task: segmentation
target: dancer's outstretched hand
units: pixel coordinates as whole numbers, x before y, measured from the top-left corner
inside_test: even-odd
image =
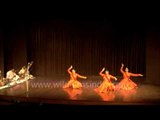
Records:
[[[105,70],[105,66],[102,70],[103,72]]]
[[[71,69],[74,67],[71,65],[70,68]]]
[[[142,76],[144,75],[140,74],[141,77],[144,77]]]

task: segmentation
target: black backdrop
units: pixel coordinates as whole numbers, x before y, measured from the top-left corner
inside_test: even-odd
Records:
[[[106,67],[112,74],[119,75],[119,69],[122,63],[129,67],[131,71],[136,72],[145,73],[145,33],[138,32],[139,28],[129,28],[124,22],[122,26],[114,26],[114,23],[110,23],[106,21],[98,20],[73,20],[63,20],[45,21],[34,24],[30,24],[27,32],[28,40],[28,59],[35,61],[34,67],[35,75],[50,76],[57,74],[66,74],[66,69],[72,64],[78,72],[83,74],[92,75],[98,75],[98,72],[103,68],[101,67]]]
[[[41,16],[35,17],[31,16],[30,19],[25,20],[25,18],[9,20],[2,25],[2,33],[1,37],[3,42],[4,64],[4,71],[14,68],[19,69],[25,64],[29,61],[34,60],[34,65],[32,69],[33,74],[37,76],[54,77],[52,76],[67,74],[66,69],[72,64],[78,72],[82,74],[89,75],[98,75],[98,72],[103,68],[101,67],[106,67],[112,74],[117,75],[121,75],[119,68],[123,62],[132,72],[137,73],[141,73],[145,75],[146,67],[146,45],[148,25],[140,20],[135,19],[131,18],[117,18],[111,19],[106,17],[94,18],[79,17],[71,18],[58,18]]]

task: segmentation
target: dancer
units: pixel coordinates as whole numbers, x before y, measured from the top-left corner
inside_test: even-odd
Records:
[[[113,79],[117,80],[117,78],[111,75],[110,75],[108,70],[106,70],[106,72],[104,67],[100,72],[99,74],[100,74],[101,77],[102,75],[103,81],[99,87],[95,89],[97,91],[101,93],[104,93],[108,91],[114,91],[115,90],[115,86],[114,85],[111,81],[111,79]],[[105,74],[103,73],[105,70]]]
[[[133,82],[130,78],[132,76],[136,76],[134,77],[139,76],[144,76],[142,74],[138,74],[130,73],[128,68],[126,67],[124,72],[123,70],[124,65],[123,63],[120,69],[121,73],[123,74],[123,78],[117,86],[116,88],[118,89],[125,90],[131,90],[135,88],[137,88],[137,84]]]
[[[69,70],[67,70],[70,75],[70,79],[69,82],[64,85],[63,88],[70,88],[68,87],[77,88],[81,88],[82,86],[82,85],[77,79],[77,77],[85,79],[87,79],[87,77],[83,76],[82,76],[77,73],[76,72],[74,69],[71,68],[73,68],[71,64],[70,68],[67,69]],[[71,71],[71,69],[72,69],[72,70]]]

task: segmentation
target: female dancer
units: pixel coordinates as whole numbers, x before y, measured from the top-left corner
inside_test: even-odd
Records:
[[[77,79],[78,76],[79,78],[87,79],[87,77],[84,76],[82,76],[77,73],[76,72],[74,69],[72,69],[74,67],[70,66],[70,68],[68,68],[68,70],[67,70],[70,75],[70,79],[69,82],[63,86],[63,88],[69,88],[69,87],[72,87],[72,88],[81,88],[82,86],[82,84]],[[72,69],[72,70],[71,69]]]
[[[105,69],[104,67],[100,72],[99,74],[102,76],[103,80],[103,81],[99,87],[95,89],[97,90],[96,91],[100,92],[100,93],[104,92],[104,93],[108,91],[114,91],[115,87],[113,83],[111,82],[111,78],[117,80],[117,78],[111,75],[110,75],[108,70],[105,71],[105,74],[103,74],[103,73]]]
[[[130,73],[128,68],[126,67],[124,72],[123,70],[124,65],[123,63],[120,69],[121,73],[123,74],[123,78],[117,86],[117,89],[127,90],[131,90],[132,89],[137,88],[137,84],[133,82],[130,78],[132,76],[144,76],[142,74],[138,74]]]

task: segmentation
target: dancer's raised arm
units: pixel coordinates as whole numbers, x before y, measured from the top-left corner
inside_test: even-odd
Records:
[[[69,70],[67,70],[70,75],[71,73],[71,71],[69,71],[73,68],[72,64],[68,69]]]
[[[120,69],[121,73],[124,73],[123,69],[124,65],[123,63]]]
[[[104,74],[103,73],[105,69],[104,67],[99,73],[102,77]]]

